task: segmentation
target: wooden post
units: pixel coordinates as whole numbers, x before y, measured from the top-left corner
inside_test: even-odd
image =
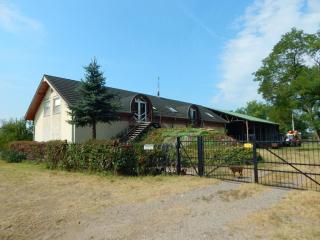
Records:
[[[247,142],[249,142],[249,127],[248,120],[246,120],[246,132],[247,138]]]

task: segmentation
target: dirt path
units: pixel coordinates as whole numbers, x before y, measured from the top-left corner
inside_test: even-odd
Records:
[[[215,179],[183,176],[132,177],[88,175],[83,173],[74,173],[48,170],[41,165],[36,165],[27,163],[15,164],[7,164],[0,160],[0,240],[49,239],[74,240],[101,239],[214,239],[255,239],[256,232],[249,231],[253,225],[263,227],[267,223],[273,222],[268,218],[260,224],[253,220],[255,224],[247,217],[253,214],[259,214],[264,209],[270,209],[282,199],[290,191],[251,184],[243,184],[232,182],[222,182]],[[297,198],[293,198],[291,205],[286,203],[267,214],[272,219],[278,208],[283,210],[283,206],[290,206],[281,217],[284,218],[283,225],[290,229],[287,216],[296,219],[296,213],[290,209],[296,209]],[[305,197],[305,201],[300,206],[310,206],[300,211],[309,218],[311,212],[318,213],[317,208],[319,195],[315,194],[310,197]],[[247,222],[249,223],[237,229],[233,228],[235,222]],[[273,232],[273,226],[277,226],[278,222],[271,226],[269,232]],[[306,223],[305,217],[301,216],[301,223]],[[320,219],[320,215],[315,214],[313,219]],[[301,224],[301,229],[306,227]]]
[[[88,218],[66,233],[60,236],[61,239],[236,239],[247,239],[246,236],[237,235],[233,236],[229,228],[228,224],[236,219],[240,219],[253,212],[269,207],[280,200],[289,191],[285,190],[272,188],[262,188],[255,186],[246,184],[242,185],[236,183],[223,182],[213,186],[191,191],[164,199],[147,203],[135,204],[129,204],[107,209],[98,216]]]

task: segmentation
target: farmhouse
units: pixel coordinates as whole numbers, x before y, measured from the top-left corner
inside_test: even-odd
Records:
[[[110,123],[98,123],[97,128],[97,139],[109,139],[124,133],[132,134],[127,138],[134,138],[141,132],[152,124],[157,126],[166,127],[183,127],[188,126],[212,128],[224,131],[227,121],[215,113],[211,109],[198,105],[159,97],[108,87],[108,91],[118,96],[121,107],[119,111],[120,120]],[[79,81],[71,80],[54,76],[44,75],[28,109],[24,119],[34,121],[34,140],[39,141],[58,140],[66,140],[69,142],[82,142],[91,138],[91,127],[77,127],[67,122],[70,118],[68,106],[75,103],[78,99],[78,95],[76,90],[80,83]]]
[[[97,128],[97,139],[108,139],[120,136],[124,136],[128,139],[134,140],[138,135],[152,125],[159,127],[183,127],[190,126],[216,129],[221,131],[225,131],[231,136],[245,139],[248,134],[256,134],[259,139],[266,139],[278,135],[278,125],[265,120],[231,112],[227,112],[205,107],[200,105],[173,100],[156,96],[108,87],[108,91],[116,95],[120,103],[119,120],[111,123],[98,123]],[[76,127],[68,122],[71,118],[68,106],[75,103],[79,97],[76,90],[81,82],[73,80],[47,75],[44,75],[26,113],[25,119],[34,121],[34,141],[65,140],[69,142],[83,142],[91,138],[91,127]]]

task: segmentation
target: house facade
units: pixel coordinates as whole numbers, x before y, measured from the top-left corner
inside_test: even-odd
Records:
[[[129,131],[137,125],[145,123],[161,127],[184,127],[189,126],[211,128],[221,131],[225,131],[227,121],[212,110],[203,106],[145,94],[108,87],[107,90],[117,96],[117,99],[120,103],[119,116],[119,120],[109,123],[97,123],[97,139],[110,139]],[[77,127],[69,122],[72,117],[68,114],[70,105],[76,103],[79,98],[78,94],[76,90],[80,85],[79,81],[46,75],[44,75],[26,113],[25,118],[34,122],[34,141],[65,140],[69,142],[83,142],[91,139],[91,127]]]

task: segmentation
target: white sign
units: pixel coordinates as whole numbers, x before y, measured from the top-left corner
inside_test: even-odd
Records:
[[[145,144],[144,146],[144,150],[154,150],[154,144]]]

